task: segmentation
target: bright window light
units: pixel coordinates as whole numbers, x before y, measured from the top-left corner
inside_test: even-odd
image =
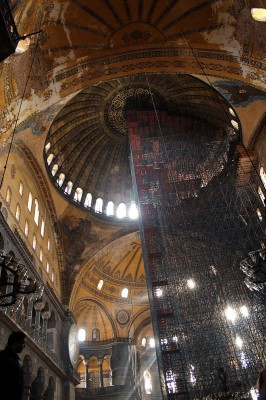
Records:
[[[87,193],[84,204],[85,207],[91,207],[92,200],[92,196],[91,193]]]
[[[266,22],[266,9],[264,8],[252,8],[251,10],[251,14],[254,20],[255,20],[259,22]]]
[[[65,174],[64,173],[60,173],[60,174],[57,180],[58,185],[61,187],[65,179]]]
[[[239,128],[238,122],[232,119],[231,122],[232,126],[236,129],[240,129]]]
[[[72,190],[73,185],[72,181],[69,181],[67,184],[66,188],[65,189],[65,193],[69,194],[69,196]]]
[[[190,367],[190,381],[192,385],[195,385],[196,383],[196,379],[195,374],[194,372],[195,368],[192,364]]]
[[[50,154],[47,159],[47,164],[50,165],[54,157],[54,155],[52,154]]]
[[[151,376],[148,370],[145,370],[143,375],[144,377],[144,385],[146,394],[152,394],[152,381]]]
[[[123,288],[121,292],[121,297],[126,298],[128,298],[128,288]]]
[[[54,164],[51,171],[52,175],[55,176],[56,172],[57,172],[59,167],[58,164]]]
[[[20,180],[19,189],[19,193],[22,197],[23,193],[23,184]]]
[[[113,216],[114,214],[114,203],[111,201],[109,201],[107,205],[106,211],[106,215],[109,216]]]
[[[155,296],[158,297],[162,297],[163,294],[163,290],[160,288],[156,288],[155,291]]]
[[[231,115],[235,116],[235,113],[233,109],[231,108],[229,108],[229,111]]]
[[[103,286],[104,282],[103,280],[99,280],[97,287],[98,290],[101,290]]]
[[[243,340],[238,336],[236,338],[235,344],[236,342],[237,348],[238,346],[241,350],[243,344]]]
[[[99,198],[96,200],[95,207],[95,212],[100,213],[102,213],[103,201],[101,198]]]
[[[155,339],[154,338],[150,338],[149,343],[150,348],[155,348]]]
[[[50,150],[51,145],[50,141],[49,143],[47,143],[45,147],[45,151],[48,152],[49,148]]]
[[[189,279],[188,281],[187,279],[187,285],[190,289],[194,289],[196,285],[195,281],[193,279]]]
[[[241,314],[245,317],[248,317],[249,316],[249,312],[247,307],[246,306],[242,306],[240,309]]]
[[[234,322],[236,320],[237,314],[235,310],[231,307],[229,306],[225,311],[226,318],[232,322]]]
[[[139,215],[137,207],[135,203],[133,202],[132,202],[129,208],[128,213],[130,219],[137,219]]]
[[[82,197],[83,191],[81,188],[77,188],[74,195],[74,200],[75,200],[79,202],[80,202]]]
[[[125,218],[126,216],[126,207],[124,203],[120,203],[117,209],[116,214],[117,218]]]
[[[85,329],[81,328],[80,330],[79,328],[78,335],[78,340],[81,341],[85,341],[86,336],[86,332]]]
[[[147,338],[143,337],[141,342],[141,346],[144,347],[146,347],[146,339]]]

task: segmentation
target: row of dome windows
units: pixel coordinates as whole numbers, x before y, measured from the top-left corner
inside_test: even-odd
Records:
[[[35,208],[34,206],[34,221],[37,226],[39,225],[39,204],[36,198],[34,201]],[[19,203],[17,203],[15,213],[15,217],[19,224],[21,218],[21,207]],[[6,201],[10,207],[12,196],[12,191],[8,185],[6,195]],[[31,192],[29,192],[28,201],[28,209],[31,214],[33,202],[33,197]],[[29,237],[29,223],[27,219],[25,219],[24,233],[27,238]],[[42,237],[44,237],[45,227],[45,222],[43,218],[41,218],[41,227],[40,232]],[[35,251],[37,247],[37,238],[36,234],[33,234],[32,247]],[[43,265],[44,254],[43,249],[44,248],[40,247],[39,258],[40,261]],[[22,182],[20,180],[19,189],[19,195],[23,196],[24,187]],[[47,274],[50,274],[50,262],[47,258],[46,269]],[[47,243],[47,250],[50,251],[51,243],[50,238],[48,238]],[[51,275],[51,279],[53,283],[55,280],[55,274],[52,268]]]
[[[118,218],[125,218],[127,217],[134,220],[138,218],[139,213],[135,202],[133,200],[127,210],[126,203],[120,203],[116,209],[113,201],[109,201],[106,208],[105,212],[106,216],[115,216]],[[99,198],[95,201],[94,210],[97,213],[103,213],[103,199]],[[82,199],[83,194],[83,190],[81,188],[77,188],[74,193],[73,200],[80,203]],[[92,197],[91,193],[87,193],[87,194],[83,203],[83,207],[92,208]],[[69,180],[64,190],[65,194],[71,195],[73,187],[73,182]],[[60,173],[58,178],[56,182],[59,187],[62,187],[65,179],[65,173]],[[54,177],[59,168],[58,164],[54,164],[51,171],[51,172]],[[50,165],[55,155],[50,154],[47,159],[47,164]]]
[[[129,292],[128,288],[124,287],[121,291],[121,297],[124,298],[128,298],[129,294]],[[101,281],[100,279],[97,285],[97,289],[100,291],[102,290],[104,283],[104,282],[101,278]]]

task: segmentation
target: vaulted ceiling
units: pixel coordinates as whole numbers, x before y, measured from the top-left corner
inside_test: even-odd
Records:
[[[55,209],[54,217],[59,239],[59,251],[66,255],[61,261],[62,287],[65,296],[64,303],[69,301],[73,285],[82,282],[93,297],[97,280],[100,276],[98,264],[91,265],[94,257],[102,259],[104,249],[117,239],[123,242],[128,235],[138,230],[136,225],[104,221],[71,203],[56,183],[60,172],[87,192],[115,201],[127,201],[133,197],[128,158],[129,154],[125,110],[134,107],[154,110],[158,108],[204,120],[216,126],[230,126],[232,115],[237,122],[240,139],[248,146],[265,115],[265,25],[251,19],[251,7],[263,6],[262,1],[228,0],[194,0],[190,1],[168,0],[100,0],[96,1],[80,0],[12,0],[11,5],[20,35],[42,31],[31,37],[28,50],[23,53],[15,53],[0,65],[0,86],[5,89],[0,91],[1,145],[9,145],[11,141],[27,146],[35,163],[46,177]],[[143,285],[140,255],[140,243],[130,239],[132,258],[136,264],[134,272],[131,262],[108,262],[103,276],[119,286],[132,280]],[[51,152],[55,156],[54,162],[59,165],[58,174],[53,176],[46,159]],[[116,258],[127,260],[129,248],[117,246]],[[112,286],[109,282],[97,296],[107,296],[105,290]],[[77,309],[81,319],[86,305],[82,304]],[[79,236],[79,242],[72,244],[74,235]],[[50,142],[50,153],[44,149]]]

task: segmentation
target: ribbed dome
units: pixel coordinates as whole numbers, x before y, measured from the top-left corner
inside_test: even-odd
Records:
[[[140,110],[164,110],[170,113],[203,121],[210,126],[226,131],[233,130],[233,124],[238,132],[239,126],[236,114],[223,97],[211,87],[199,80],[189,75],[169,74],[141,74],[102,82],[98,85],[89,87],[78,94],[60,111],[50,127],[45,146],[45,159],[50,176],[59,191],[71,201],[93,212],[97,211],[99,215],[106,216],[106,210],[109,201],[113,203],[114,211],[110,205],[108,215],[112,217],[120,203],[124,203],[128,208],[134,200],[129,162],[129,148],[126,111],[131,109]]]

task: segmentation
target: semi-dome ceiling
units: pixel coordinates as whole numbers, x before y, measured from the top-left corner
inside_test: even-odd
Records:
[[[94,212],[96,199],[100,198],[103,203],[98,211],[102,216],[106,216],[105,212],[108,202],[113,202],[116,208],[121,202],[129,206],[135,200],[132,188],[129,160],[129,143],[126,110],[150,110],[155,112],[159,110],[201,121],[210,127],[224,131],[233,131],[233,125],[236,133],[240,132],[240,127],[236,114],[225,99],[211,87],[203,82],[189,75],[169,74],[141,74],[107,81],[87,88],[74,97],[58,114],[51,126],[45,144],[45,158],[48,171],[57,189],[69,200],[82,207]]]

